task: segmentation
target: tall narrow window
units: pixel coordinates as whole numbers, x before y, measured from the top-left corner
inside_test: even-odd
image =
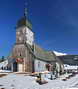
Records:
[[[40,66],[40,60],[38,63],[38,69]]]

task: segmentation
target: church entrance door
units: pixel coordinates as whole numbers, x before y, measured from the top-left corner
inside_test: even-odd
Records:
[[[18,63],[18,72],[23,72],[23,64],[22,63]]]

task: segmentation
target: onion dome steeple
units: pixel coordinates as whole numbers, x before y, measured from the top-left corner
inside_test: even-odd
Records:
[[[32,29],[32,25],[30,20],[28,18],[28,12],[26,7],[24,10],[24,16],[20,19],[18,21],[16,27],[18,28],[23,26],[27,26],[28,28]]]

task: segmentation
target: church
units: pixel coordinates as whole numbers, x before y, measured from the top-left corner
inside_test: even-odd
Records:
[[[63,64],[61,60],[51,51],[48,51],[43,49],[39,46],[36,43],[35,45],[34,38],[35,40],[34,36],[35,34],[32,29],[32,25],[31,21],[27,18],[27,12],[25,12],[24,16],[17,21],[16,28],[16,41],[12,50],[11,59],[10,57],[8,61],[9,61],[8,67],[11,71],[16,72],[26,72],[30,73],[35,72],[40,72],[48,70],[52,70],[52,68],[51,67],[56,65],[56,70],[57,68],[58,72],[63,72]],[[48,67],[47,69],[47,65],[49,65]]]

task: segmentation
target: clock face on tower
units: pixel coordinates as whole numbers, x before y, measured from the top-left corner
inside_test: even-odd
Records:
[[[19,43],[23,43],[23,38],[24,40],[23,35],[23,34],[21,29],[19,29],[16,33],[16,42]]]
[[[16,33],[17,44],[18,43],[28,43],[29,45],[33,45],[34,37],[34,33],[27,27],[23,27],[25,28],[19,28]]]
[[[17,35],[20,35],[20,32],[18,30]]]

